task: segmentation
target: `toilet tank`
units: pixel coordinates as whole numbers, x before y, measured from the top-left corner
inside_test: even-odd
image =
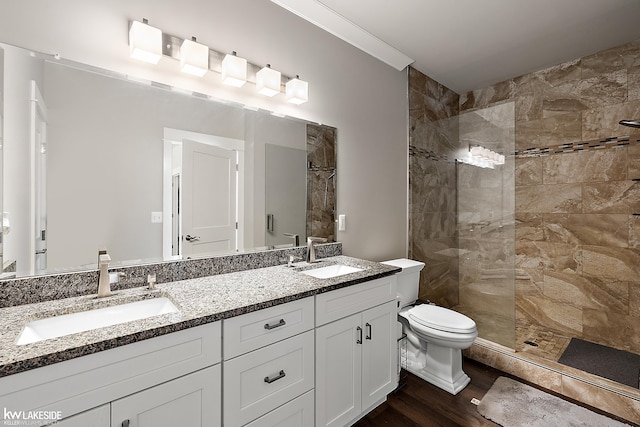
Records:
[[[398,299],[400,303],[399,308],[404,307],[414,303],[418,298],[420,271],[424,268],[425,263],[404,258],[381,262],[384,264],[402,268],[402,272],[396,273],[397,281],[397,285]]]

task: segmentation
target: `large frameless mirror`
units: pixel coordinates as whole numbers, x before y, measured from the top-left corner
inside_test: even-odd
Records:
[[[7,278],[96,268],[97,251],[106,248],[115,264],[126,265],[291,246],[304,243],[307,236],[320,236],[334,242],[336,129],[288,117],[278,117],[264,110],[257,111],[153,83],[136,81],[125,76],[0,43],[3,61],[1,93],[4,97],[0,111],[0,130],[4,130],[3,151],[3,224],[10,224],[2,232],[3,278]]]

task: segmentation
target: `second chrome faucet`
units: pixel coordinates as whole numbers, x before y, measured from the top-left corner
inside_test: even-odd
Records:
[[[328,240],[326,238],[314,237],[308,237],[307,240],[307,262],[312,263],[316,262],[315,243],[320,243],[325,242]]]

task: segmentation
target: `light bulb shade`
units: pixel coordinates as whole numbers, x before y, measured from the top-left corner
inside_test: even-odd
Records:
[[[291,103],[299,105],[308,101],[308,82],[296,78],[291,80],[286,83],[286,100]]]
[[[227,54],[222,62],[222,79],[225,84],[237,87],[241,87],[246,83],[247,77],[247,60],[239,57],[234,54]]]
[[[262,94],[270,97],[280,93],[281,75],[279,71],[274,70],[267,66],[263,68],[256,73],[256,83],[257,91]]]
[[[139,21],[134,21],[129,31],[129,36],[130,54],[133,58],[154,64],[157,64],[162,56],[162,34],[161,30]]]
[[[208,46],[198,43],[194,40],[185,39],[182,44],[180,50],[180,59],[181,69],[183,72],[201,77],[209,70],[209,50]]]

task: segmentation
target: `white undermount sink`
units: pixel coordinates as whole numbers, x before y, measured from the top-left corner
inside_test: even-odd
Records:
[[[324,279],[331,278],[348,274],[358,272],[364,270],[361,268],[338,264],[302,271],[301,273],[317,278]]]
[[[73,313],[60,315],[32,321],[26,324],[15,345],[22,345],[105,327],[164,314],[179,312],[177,307],[166,297],[159,297],[139,301]]]

